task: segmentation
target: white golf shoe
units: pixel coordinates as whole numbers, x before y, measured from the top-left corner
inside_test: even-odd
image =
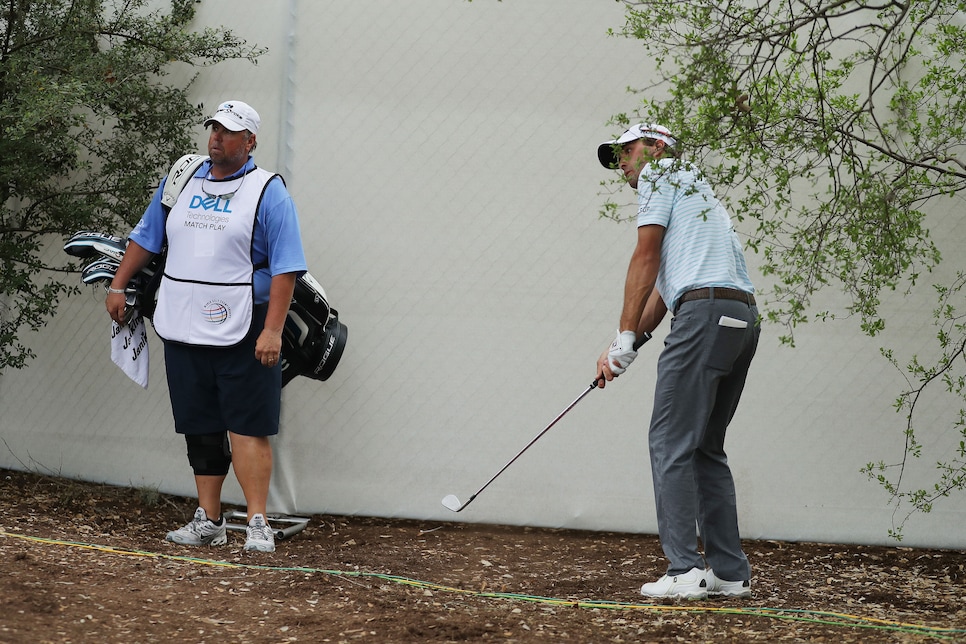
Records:
[[[707,570],[707,591],[709,596],[715,597],[751,598],[751,594],[750,580],[738,581],[727,581],[719,578],[714,574],[713,570]]]
[[[695,600],[700,600],[708,598],[708,583],[705,570],[695,567],[686,573],[677,575],[664,575],[656,582],[644,584],[641,588],[641,594],[647,597]]]

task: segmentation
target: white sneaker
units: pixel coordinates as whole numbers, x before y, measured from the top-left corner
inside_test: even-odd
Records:
[[[259,513],[252,516],[246,529],[247,535],[247,539],[244,547],[245,551],[275,552],[274,532],[267,523],[263,514]]]
[[[192,520],[186,525],[176,530],[167,533],[165,540],[185,545],[198,546],[206,545],[213,546],[227,544],[226,525],[223,519],[219,526],[208,518],[204,509],[198,506]]]
[[[708,593],[708,584],[704,569],[696,567],[686,573],[672,576],[666,574],[656,582],[644,584],[641,588],[642,595],[655,598],[665,598],[695,600],[707,599]]]
[[[712,570],[707,570],[707,591],[709,596],[713,596],[743,598],[751,598],[750,580],[738,581],[728,581],[717,578]]]

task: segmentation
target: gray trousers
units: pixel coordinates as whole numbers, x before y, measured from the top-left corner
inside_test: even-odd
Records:
[[[719,578],[730,581],[748,580],[751,576],[750,566],[740,544],[734,482],[724,449],[725,433],[737,407],[758,342],[760,331],[757,308],[736,300],[709,299],[683,303],[675,314],[659,360],[654,404],[649,434],[649,448],[660,540],[669,564],[667,575],[682,574],[694,567],[705,568],[705,560]],[[722,315],[746,322],[744,329],[718,324]],[[698,550],[696,527],[704,547],[706,560]]]

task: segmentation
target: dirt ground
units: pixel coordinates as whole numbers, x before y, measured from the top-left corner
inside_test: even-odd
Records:
[[[83,642],[113,643],[196,642],[532,642],[901,642],[966,641],[966,552],[762,541],[745,543],[755,572],[752,599],[648,603],[637,593],[641,584],[662,575],[665,563],[655,536],[333,516],[311,516],[306,530],[280,541],[274,554],[244,552],[244,533],[230,530],[227,547],[192,548],[164,542],[165,532],[188,521],[195,507],[194,500],[0,469],[0,643]]]

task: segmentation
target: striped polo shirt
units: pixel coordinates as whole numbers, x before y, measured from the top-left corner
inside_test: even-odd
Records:
[[[656,287],[670,310],[674,310],[680,296],[690,290],[706,287],[728,287],[754,293],[754,287],[749,276],[741,245],[727,210],[716,197],[700,170],[687,162],[672,158],[663,158],[649,164],[642,169],[638,185],[639,201],[638,226],[656,224],[665,228]]]

